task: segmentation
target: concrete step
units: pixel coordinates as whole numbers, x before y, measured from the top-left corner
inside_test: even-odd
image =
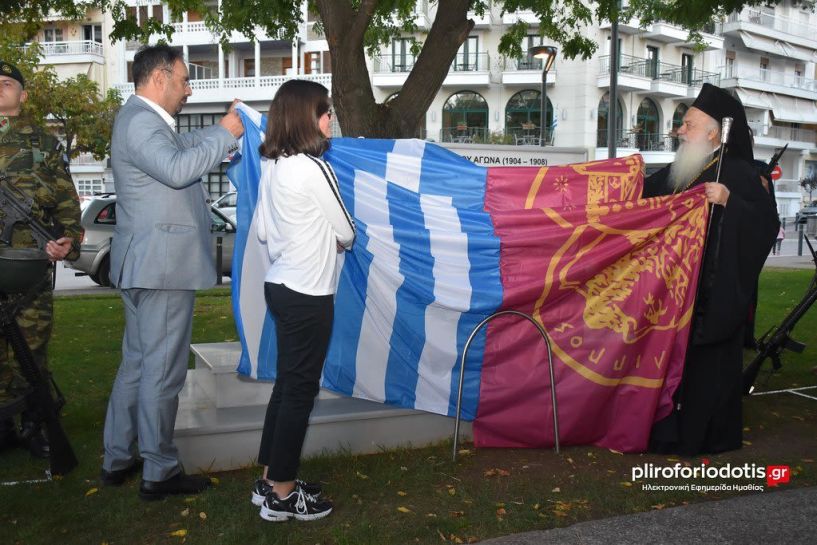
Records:
[[[175,442],[186,471],[190,472],[230,470],[255,465],[267,404],[273,384],[241,377],[235,371],[240,351],[239,343],[216,343],[212,345],[195,345],[191,348],[196,356],[196,369],[190,369],[181,395],[175,431]],[[340,452],[373,453],[388,448],[429,445],[453,436],[454,418],[415,410],[399,408],[372,401],[348,397],[321,388],[313,410],[302,453],[306,457],[319,454]],[[464,421],[461,426],[461,439],[471,438],[471,424]]]
[[[241,346],[239,342],[223,342],[221,343],[193,344],[190,349],[195,358],[195,379],[198,385],[213,402],[213,407],[218,408],[238,407],[265,404],[269,401],[274,381],[257,380],[241,375],[236,372],[241,352]],[[327,390],[321,390],[319,397],[324,398],[336,398],[341,396]]]

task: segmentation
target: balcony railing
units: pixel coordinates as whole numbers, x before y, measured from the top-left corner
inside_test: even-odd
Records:
[[[673,152],[677,150],[678,144],[678,140],[676,136],[672,134],[646,133],[627,131],[618,131],[616,137],[616,147],[621,148],[636,148],[641,151],[654,152]],[[597,140],[597,147],[608,147],[608,134],[607,130],[598,131]]]
[[[649,59],[634,57],[626,55],[620,55],[619,73],[684,84],[691,86],[699,86],[706,82],[719,86],[720,74],[712,72],[708,72],[697,69],[692,69],[667,63],[650,61]],[[606,75],[610,73],[610,55],[600,57],[600,75]]]
[[[739,78],[759,82],[796,88],[817,93],[817,80],[803,77],[795,74],[769,70],[760,68],[756,69],[739,69],[727,67],[722,67],[723,78]]]
[[[787,141],[806,142],[814,144],[817,143],[817,131],[810,129],[805,129],[785,126],[771,125],[767,125],[755,122],[749,122],[749,125],[753,131],[756,137],[762,137],[773,138]]]
[[[740,12],[735,12],[730,14],[727,20],[730,23],[744,22],[756,24],[763,27],[785,33],[814,40],[815,36],[814,29],[808,25],[796,22],[785,17],[779,16],[758,9],[748,8]]]
[[[458,53],[455,58],[451,66],[451,71],[458,72],[472,72],[489,71],[489,59],[487,51],[481,53]]]
[[[443,127],[440,131],[440,142],[465,143],[485,143],[489,141],[490,131],[485,127],[472,127],[461,125],[452,127]]]
[[[539,58],[524,56],[517,58],[504,58],[504,71],[536,71],[541,72],[543,68],[542,64],[543,60]],[[555,70],[551,70],[552,73]]]
[[[91,55],[103,56],[103,44],[90,40],[83,40],[79,41],[39,42],[44,56]]]
[[[207,79],[191,80],[190,85],[194,93],[193,97],[195,100],[195,91],[207,91],[220,89],[239,90],[264,89],[275,89],[287,81],[294,78],[303,79],[309,79],[317,82],[331,89],[331,74],[314,74],[290,76],[286,75],[276,76],[262,76],[258,78],[253,77],[216,79]],[[132,82],[112,85],[126,98],[134,92],[134,86]]]
[[[70,160],[71,165],[84,166],[105,166],[106,162],[105,160],[99,160],[95,159],[91,153],[81,153]]]
[[[383,55],[374,57],[374,73],[408,73],[413,69],[415,61],[415,57],[408,55]]]

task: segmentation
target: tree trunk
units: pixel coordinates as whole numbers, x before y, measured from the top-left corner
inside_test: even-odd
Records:
[[[418,130],[428,109],[439,90],[460,45],[464,42],[474,23],[466,18],[470,0],[453,0],[441,1],[434,21],[415,65],[398,96],[387,104],[378,104],[374,97],[364,51],[364,33],[371,22],[375,1],[361,1],[358,11],[353,10],[348,1],[318,0],[317,4],[330,50],[332,62],[332,93],[333,101],[344,136],[360,136],[380,138],[411,138],[420,136]]]

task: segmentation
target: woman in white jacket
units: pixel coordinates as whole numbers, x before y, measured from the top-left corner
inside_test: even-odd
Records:
[[[320,486],[297,479],[301,450],[316,395],[332,329],[337,255],[352,246],[355,233],[354,224],[341,199],[337,179],[331,166],[321,157],[329,146],[332,113],[327,89],[318,83],[304,80],[289,80],[279,88],[270,107],[265,138],[260,150],[263,157],[259,199],[258,238],[266,244],[273,262],[265,277],[264,293],[267,305],[275,319],[277,342],[277,376],[266,414],[258,460],[265,467],[263,477],[254,484],[252,496],[253,504],[261,506],[260,516],[269,521],[312,520],[324,517],[332,511],[332,503],[321,497]]]

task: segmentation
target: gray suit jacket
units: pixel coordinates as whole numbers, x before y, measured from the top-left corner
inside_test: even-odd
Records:
[[[218,165],[236,145],[236,141],[229,131],[218,125],[183,134],[176,133],[161,116],[136,95],[130,97],[117,114],[113,128],[111,158],[117,196],[116,215],[117,221],[112,242],[110,272],[112,285],[123,289],[136,288],[159,289],[200,289],[210,287],[215,283],[215,267],[212,256],[208,196],[200,178]]]

